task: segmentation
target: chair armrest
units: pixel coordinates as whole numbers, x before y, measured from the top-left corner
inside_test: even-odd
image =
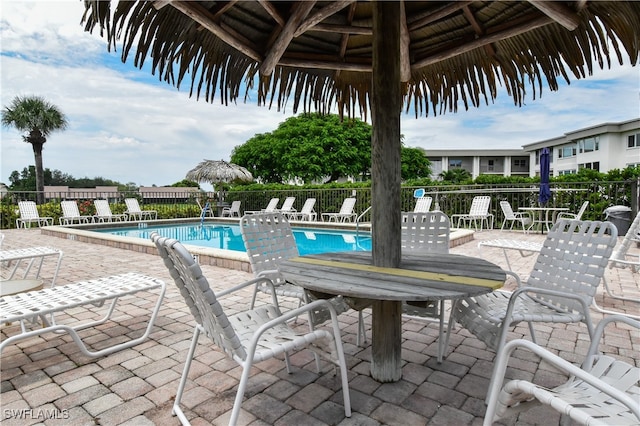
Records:
[[[273,290],[273,285],[272,281],[268,278],[264,277],[258,277],[242,283],[230,288],[226,289],[222,291],[216,292],[216,296],[219,298],[228,295],[244,288],[248,286],[258,284],[262,282],[267,285],[272,287]],[[273,294],[275,294],[275,291],[272,291]]]
[[[598,390],[623,404],[640,419],[640,408],[637,403],[631,397],[588,372],[530,341],[522,339],[516,339],[506,343],[502,351],[497,354],[492,380],[492,385],[488,392],[488,399],[485,423],[493,421],[500,392],[503,387],[504,378],[509,359],[515,349],[519,347],[529,350],[561,371],[569,375],[584,381]]]

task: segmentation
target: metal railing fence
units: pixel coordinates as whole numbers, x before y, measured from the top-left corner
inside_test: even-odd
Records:
[[[318,214],[338,211],[346,197],[357,197],[355,212],[362,216],[361,221],[366,222],[371,220],[371,192],[369,187],[351,188],[309,188],[277,190],[273,189],[257,190],[229,190],[220,201],[218,193],[204,192],[186,194],[183,190],[174,194],[163,192],[156,197],[146,192],[144,199],[134,191],[119,192],[108,197],[113,214],[123,213],[126,209],[124,198],[137,197],[143,208],[158,211],[158,219],[191,218],[200,216],[200,208],[196,201],[202,204],[211,199],[216,213],[236,199],[242,202],[242,210],[260,210],[266,206],[271,198],[280,198],[280,206],[286,197],[297,197],[294,206],[299,211],[307,198],[316,198],[315,210]],[[442,185],[420,187],[425,190],[425,196],[433,197],[432,209],[438,209],[449,215],[468,212],[474,195],[490,195],[492,199],[491,211],[496,217],[495,224],[502,224],[503,216],[498,202],[508,200],[515,211],[520,207],[538,206],[538,186],[529,184],[512,184],[508,185]],[[615,205],[623,205],[632,208],[632,218],[639,211],[638,179],[632,181],[551,183],[552,198],[547,205],[558,207],[565,207],[574,212],[578,210],[583,201],[590,200],[589,207],[583,219],[603,220],[605,208]],[[9,192],[0,199],[1,228],[15,228],[15,220],[19,215],[17,203],[22,200],[36,200],[36,192]],[[40,216],[53,217],[56,224],[62,213],[59,201],[66,200],[65,193],[45,193],[47,202],[38,206]],[[93,199],[105,197],[99,192],[88,192],[80,198],[74,193],[81,215],[94,215]],[[401,211],[412,211],[415,205],[414,192],[419,187],[403,186],[401,192]]]

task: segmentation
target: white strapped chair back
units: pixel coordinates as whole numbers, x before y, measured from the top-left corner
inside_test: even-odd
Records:
[[[81,215],[76,201],[70,200],[62,201],[61,202],[62,215],[59,219],[60,225],[66,225],[76,223],[89,223],[93,222],[93,216],[86,216]]]
[[[317,221],[317,214],[314,209],[316,201],[316,198],[307,198],[301,210],[294,215],[295,219],[305,221],[303,220],[312,221]]]
[[[498,291],[471,298],[460,299],[452,308],[452,319],[459,323],[496,352],[500,352],[506,341],[508,330],[520,322],[528,322],[531,337],[535,344],[534,322],[565,323],[585,322],[590,338],[594,335],[589,309],[610,257],[617,240],[617,230],[610,222],[562,220],[556,223],[548,234],[525,285],[515,273],[507,272],[516,279],[518,286],[514,292]]]
[[[426,212],[424,213],[404,213],[401,225],[401,243],[402,251],[418,251],[434,253],[449,253],[450,241],[450,220],[443,212]],[[403,302],[403,314],[412,316],[437,319],[439,323],[438,362],[442,362],[445,350],[444,323],[445,301],[441,299],[439,303],[429,301],[425,302]]]
[[[96,211],[96,215],[95,217],[98,222],[102,222],[123,221],[127,220],[127,214],[113,214],[110,208],[108,201],[100,199],[94,200],[94,204]]]
[[[39,226],[48,225],[48,226],[53,225],[53,217],[41,217],[38,212],[36,203],[33,201],[20,201],[18,202],[20,217],[16,219],[16,228],[25,228],[30,227],[33,222]]]
[[[416,199],[416,204],[415,204],[413,212],[416,213],[424,213],[429,212],[432,202],[432,197],[421,197]]]
[[[500,202],[500,206],[502,211],[504,215],[504,220],[501,227],[503,231],[508,221],[510,224],[510,230],[513,230],[514,225],[518,222],[521,226],[523,231],[526,233],[528,232],[528,226],[532,224],[533,220],[532,215],[528,212],[514,212],[509,202],[509,201],[504,200]]]
[[[485,223],[488,229],[493,228],[493,215],[489,211],[491,204],[491,196],[476,196],[472,199],[472,203],[468,214],[453,214],[451,217],[451,221],[459,228],[463,226],[468,222],[470,226],[473,221],[475,229],[478,230],[478,220],[480,223],[480,230],[482,230]]]
[[[340,209],[339,213],[322,213],[322,219],[327,218],[328,221],[344,222],[348,221],[351,222],[356,219],[357,215],[353,210],[354,210],[356,202],[356,198],[352,197],[348,197],[350,198],[345,198]]]
[[[268,278],[258,278],[217,293],[211,289],[207,279],[193,257],[179,241],[161,237],[155,232],[150,236],[158,249],[163,261],[190,310],[196,322],[194,334],[172,409],[184,425],[190,424],[180,405],[194,354],[200,334],[204,333],[230,358],[243,367],[229,423],[235,425],[239,415],[244,394],[253,364],[283,355],[287,370],[290,374],[289,353],[305,348],[312,350],[315,354],[324,356],[340,368],[345,416],[350,417],[351,411],[347,372],[341,337],[336,312],[327,300],[319,300],[283,314],[279,310],[276,292],[271,292],[273,302],[248,310],[243,310],[228,316],[218,299],[260,282],[267,286],[271,285]],[[331,325],[330,329],[314,330],[302,334],[289,328],[286,321],[314,309],[323,309],[330,313]]]
[[[157,219],[157,211],[153,210],[142,210],[137,199],[135,198],[126,198],[125,202],[127,209],[125,213],[129,218],[133,218],[135,220],[145,220],[143,219],[152,220]]]

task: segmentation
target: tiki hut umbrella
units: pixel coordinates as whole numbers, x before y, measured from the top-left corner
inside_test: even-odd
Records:
[[[84,21],[88,32],[98,25],[113,49],[121,35],[123,62],[132,52],[136,66],[142,68],[145,60],[152,60],[152,70],[161,79],[177,86],[190,79],[191,93],[212,102],[216,94],[224,104],[239,99],[244,84],[251,93],[257,80],[257,103],[284,108],[290,99],[294,114],[300,109],[330,112],[334,107],[342,114],[367,116],[370,110],[372,126],[372,252],[375,266],[398,266],[400,259],[400,115],[404,106],[419,116],[457,110],[459,101],[467,108],[494,101],[499,86],[504,86],[516,105],[521,105],[528,89],[534,99],[546,82],[551,90],[558,90],[558,77],[568,81],[570,74],[579,79],[591,74],[594,63],[604,69],[615,58],[622,64],[627,57],[633,65],[637,65],[640,34],[640,2],[628,1],[423,1],[189,1],[118,2],[112,14],[110,2],[87,0]],[[399,379],[399,361],[394,371],[389,371],[389,380]],[[378,358],[373,347],[373,363]]]
[[[236,181],[240,181],[249,182],[253,180],[252,174],[245,168],[241,166],[221,160],[207,160],[205,159],[186,174],[186,178],[198,182],[207,182],[213,184],[215,189],[215,184],[226,183],[230,183]]]

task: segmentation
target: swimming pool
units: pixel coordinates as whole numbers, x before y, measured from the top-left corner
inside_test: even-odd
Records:
[[[149,240],[151,232],[157,232],[162,236],[179,240],[183,243],[203,247],[242,252],[246,251],[242,238],[239,225],[231,224],[194,224],[151,226],[143,226],[141,227],[125,227],[98,229],[93,231],[117,236],[137,238]],[[298,249],[301,255],[343,251],[371,251],[371,235],[367,232],[355,232],[343,230],[332,230],[309,228],[292,228]]]

